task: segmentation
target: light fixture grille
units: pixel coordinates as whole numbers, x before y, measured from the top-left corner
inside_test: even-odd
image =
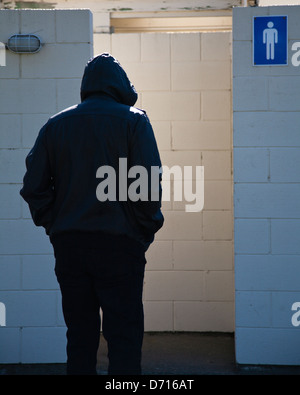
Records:
[[[33,34],[15,34],[8,39],[7,46],[10,51],[17,53],[35,53],[39,51],[41,47],[41,43],[40,38]]]

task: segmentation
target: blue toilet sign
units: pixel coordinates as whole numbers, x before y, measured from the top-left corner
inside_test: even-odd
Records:
[[[253,16],[253,66],[272,65],[288,65],[288,32],[287,25],[288,27],[287,16]]]

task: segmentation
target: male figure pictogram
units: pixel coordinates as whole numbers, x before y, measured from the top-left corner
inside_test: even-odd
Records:
[[[277,29],[273,28],[274,24],[272,21],[269,21],[267,25],[269,27],[263,30],[263,43],[266,44],[266,59],[269,60],[269,59],[273,60],[275,57],[275,46],[278,42],[278,33]]]

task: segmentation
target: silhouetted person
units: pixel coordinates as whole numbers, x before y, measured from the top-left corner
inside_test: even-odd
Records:
[[[108,345],[109,374],[141,374],[141,352],[144,329],[142,294],[145,263],[145,252],[154,239],[154,235],[163,225],[160,182],[151,182],[151,167],[161,167],[159,154],[151,125],[145,112],[133,107],[137,99],[137,93],[120,64],[109,54],[104,53],[90,60],[86,65],[81,86],[81,103],[52,116],[40,131],[34,146],[26,158],[27,171],[24,177],[24,185],[20,192],[22,196],[28,203],[34,223],[45,228],[54,247],[55,261],[55,272],[61,289],[63,313],[67,328],[67,374],[96,374],[97,355],[100,333],[100,307],[103,313],[102,329]],[[127,177],[126,169],[121,168],[125,162],[128,168],[144,167],[149,175],[147,182],[148,195],[134,200],[124,197],[124,187],[134,186],[132,177]],[[99,176],[98,170],[112,169],[115,173],[115,186],[110,174]],[[115,187],[116,199],[109,199],[109,192],[105,189]],[[95,193],[101,182],[102,194]],[[151,200],[151,191],[156,198]],[[102,187],[108,182],[107,188]]]

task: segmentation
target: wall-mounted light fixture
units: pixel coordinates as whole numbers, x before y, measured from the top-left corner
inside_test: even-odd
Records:
[[[33,34],[16,34],[11,36],[8,40],[7,45],[6,45],[9,50],[15,53],[24,54],[34,53],[38,52],[41,48],[41,41],[39,37]]]

